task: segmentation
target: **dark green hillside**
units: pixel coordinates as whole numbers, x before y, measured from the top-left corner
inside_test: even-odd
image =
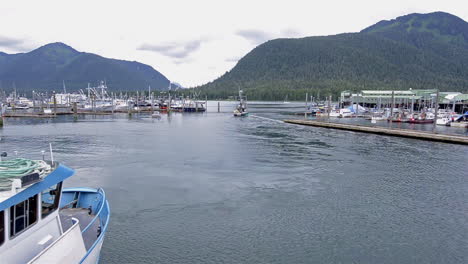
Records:
[[[146,90],[149,84],[154,89],[164,90],[168,87],[169,81],[166,77],[151,67],[142,63],[111,59],[109,59],[90,53],[79,52],[68,46],[62,43],[52,43],[39,48],[28,53],[8,55],[4,53],[0,54],[0,79],[3,89],[11,89],[14,83],[18,89],[22,91],[35,90],[61,90],[63,79],[69,90],[74,90],[85,88],[88,83],[95,84],[101,80],[107,80],[108,87],[112,90]]]
[[[326,95],[331,94],[337,95],[343,90],[378,89],[401,89],[416,88],[450,90],[466,90],[468,86],[468,47],[466,39],[468,27],[468,23],[454,16],[443,13],[435,13],[426,15],[415,14],[389,21],[383,21],[358,33],[321,37],[311,37],[299,39],[278,39],[267,42],[257,47],[239,61],[235,67],[218,79],[199,88],[212,98],[225,98],[230,95],[235,95],[238,88],[243,88],[251,99],[281,100],[288,94],[290,100],[303,100],[305,93]]]

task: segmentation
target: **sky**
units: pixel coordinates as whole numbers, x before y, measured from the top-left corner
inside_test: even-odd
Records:
[[[309,0],[283,0],[279,1],[247,0],[226,1],[222,0],[164,0],[135,0],[131,1],[83,0],[78,1],[56,0],[10,0],[0,0],[0,51],[8,53],[27,52],[51,42],[62,42],[80,51],[93,53],[110,58],[138,61],[150,65],[172,81],[180,83],[185,87],[192,87],[212,81],[231,69],[236,65],[237,61],[261,43],[271,39],[331,35],[348,32],[357,32],[381,20],[387,20],[411,13],[427,13],[437,11],[448,12],[468,21],[468,0],[393,0],[389,1],[367,0],[340,1],[334,0],[321,1]]]

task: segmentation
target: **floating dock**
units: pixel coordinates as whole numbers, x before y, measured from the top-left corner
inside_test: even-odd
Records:
[[[34,113],[5,113],[1,116],[7,118],[18,118],[22,117],[33,118],[54,118],[57,116],[53,114],[46,114],[40,113],[42,114]],[[58,116],[58,113],[57,114]]]
[[[200,109],[192,108],[166,109],[154,108],[146,107],[139,109],[122,109],[111,111],[113,110],[79,110],[75,112],[71,111],[58,111],[55,113],[34,112],[18,111],[11,111],[3,113],[2,117],[9,118],[53,118],[59,115],[111,115],[119,113],[133,114],[142,113],[152,113],[155,111],[164,112],[183,112],[187,113],[197,112],[202,113],[207,110],[204,108],[198,108]]]
[[[442,142],[468,145],[468,136],[458,135],[439,134],[421,131],[405,129],[401,129],[393,128],[393,129],[382,127],[376,126],[372,126],[354,125],[320,121],[306,120],[284,120],[284,122],[292,124],[311,126],[318,127],[337,129],[360,132],[377,134],[381,135],[403,137]]]

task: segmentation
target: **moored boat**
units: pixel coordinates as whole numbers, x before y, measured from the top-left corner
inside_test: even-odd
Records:
[[[406,122],[414,124],[429,124],[434,122],[434,120],[430,119],[410,119],[407,121]],[[395,122],[394,120],[393,122]]]
[[[345,118],[352,117],[353,115],[352,111],[351,110],[347,108],[342,108],[344,109],[340,109],[339,112],[339,117],[341,118]]]
[[[52,161],[21,159],[17,158],[0,162],[0,262],[12,264],[19,263],[98,263],[103,240],[109,223],[110,211],[104,190],[89,188],[62,188],[64,181],[74,175],[74,170],[56,162]]]
[[[455,127],[461,127],[468,128],[468,111],[454,119],[454,121],[450,123],[450,126]]]
[[[452,121],[452,119],[448,116],[442,116],[442,117],[437,119],[436,122],[437,125],[450,126],[450,124]]]
[[[430,113],[423,112],[419,114],[411,116],[407,121],[408,123],[417,124],[429,124],[434,123],[434,116]]]

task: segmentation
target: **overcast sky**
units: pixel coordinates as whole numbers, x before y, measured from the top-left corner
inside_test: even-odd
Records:
[[[0,51],[9,53],[26,52],[51,42],[63,42],[78,50],[99,54],[105,57],[139,61],[150,65],[170,79],[187,87],[203,84],[213,80],[232,68],[240,58],[264,41],[280,37],[299,37],[336,34],[346,32],[356,32],[381,20],[388,19],[414,12],[425,13],[436,11],[442,11],[453,13],[468,22],[468,0],[393,0],[389,1],[367,0],[340,1],[332,0],[322,1],[306,0],[302,1],[290,0],[275,1],[237,0],[228,1],[218,0],[163,1],[153,0],[113,1],[93,0],[68,1],[64,0],[34,0],[28,1],[12,0],[0,2]]]

